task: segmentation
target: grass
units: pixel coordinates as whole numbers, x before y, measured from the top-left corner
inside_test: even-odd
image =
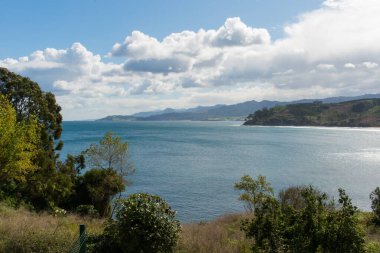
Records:
[[[64,216],[56,216],[46,213],[35,213],[30,211],[25,208],[14,209],[5,205],[0,203],[0,253],[55,253],[68,252],[72,243],[78,238],[78,224],[85,224],[89,234],[100,234],[103,230],[104,220],[100,219],[87,218],[72,214],[68,214]],[[250,242],[240,230],[240,222],[244,215],[238,214],[230,214],[221,217],[209,222],[202,222],[182,225],[183,229],[177,249],[176,253],[242,253],[249,252],[249,248]]]
[[[34,213],[24,208],[14,209],[0,203],[0,253],[55,253],[68,252],[71,245],[78,237],[78,224],[85,224],[89,234],[99,234],[103,231],[104,220],[80,216],[72,214],[57,216],[46,213]],[[242,219],[247,218],[246,214],[228,214],[211,221],[186,224],[182,224],[182,231],[179,243],[176,249],[175,253],[246,253],[250,252],[251,240],[246,238],[244,234],[240,229],[240,224]],[[380,227],[374,226],[371,222],[372,214],[367,212],[360,212],[359,217],[360,223],[366,235],[366,249],[368,253],[373,253],[380,252]]]
[[[55,253],[68,252],[72,243],[78,236],[78,224],[85,224],[89,233],[97,234],[103,231],[103,220],[97,219],[85,218],[75,215],[70,214],[63,216],[56,216],[46,213],[39,214],[31,212],[24,208],[21,208],[16,210],[0,203],[0,253],[29,253],[33,252],[40,253]]]
[[[221,217],[209,222],[202,222],[195,224],[184,224],[183,229],[177,251],[179,253],[242,253],[249,252],[250,245],[250,241],[246,238],[244,234],[240,229],[240,223],[244,216],[240,214],[230,214]]]

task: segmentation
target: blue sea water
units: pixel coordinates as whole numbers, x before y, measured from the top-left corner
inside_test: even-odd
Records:
[[[64,142],[61,158],[69,153],[78,154],[92,143],[98,142],[106,132],[111,131],[117,134],[129,143],[131,158],[136,168],[136,172],[132,177],[133,185],[126,189],[125,195],[137,192],[146,192],[161,195],[178,213],[178,218],[184,222],[208,220],[224,214],[244,210],[243,205],[238,200],[239,193],[234,190],[233,186],[245,173],[254,176],[260,174],[265,175],[276,192],[289,186],[311,184],[336,197],[339,187],[344,188],[352,199],[354,204],[363,210],[370,210],[369,194],[375,187],[380,186],[380,128],[361,128],[268,127],[240,126],[242,122],[87,122],[64,122],[62,138]]]

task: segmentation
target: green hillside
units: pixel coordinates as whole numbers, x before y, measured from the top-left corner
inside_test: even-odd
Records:
[[[248,116],[244,125],[286,126],[329,126],[352,127],[380,127],[380,99],[364,99],[360,100],[337,103],[328,103],[324,104],[320,102],[297,104],[292,104],[284,106],[277,106],[269,109],[265,108],[254,113]]]

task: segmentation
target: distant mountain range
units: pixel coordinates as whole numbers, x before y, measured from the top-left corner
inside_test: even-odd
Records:
[[[250,115],[261,109],[292,104],[297,104],[312,103],[316,101],[324,103],[336,103],[364,99],[380,98],[380,94],[368,94],[364,95],[351,97],[333,97],[322,99],[305,99],[285,102],[264,100],[259,102],[254,100],[231,105],[225,105],[203,106],[187,109],[176,109],[168,108],[164,110],[144,112],[140,112],[132,115],[112,115],[96,120],[99,121],[159,121],[182,120],[205,121],[232,120],[245,120]]]

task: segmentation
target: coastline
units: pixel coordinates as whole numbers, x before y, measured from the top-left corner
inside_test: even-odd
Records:
[[[286,128],[305,129],[310,129],[337,130],[356,131],[380,131],[380,126],[368,127],[359,127],[339,126],[310,126],[304,125],[306,126],[285,125],[247,125],[243,124],[240,126],[267,128],[265,127],[276,128]]]

